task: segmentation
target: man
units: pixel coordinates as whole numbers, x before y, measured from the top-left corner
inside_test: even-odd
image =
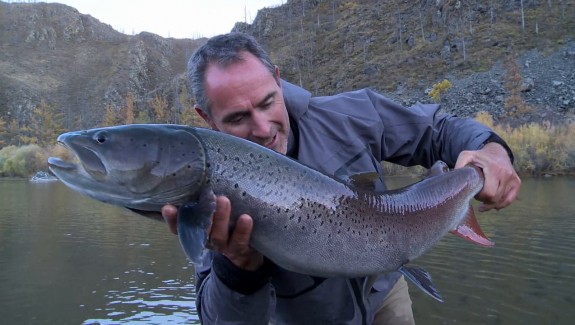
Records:
[[[512,155],[505,142],[486,127],[470,119],[461,119],[438,113],[439,105],[416,105],[407,109],[368,89],[326,97],[313,98],[306,90],[281,80],[279,69],[272,64],[267,54],[252,37],[237,32],[214,37],[194,53],[189,62],[189,77],[197,103],[196,110],[213,129],[241,137],[297,159],[314,168],[344,180],[352,174],[375,171],[381,174],[380,162],[385,160],[404,165],[421,165],[429,167],[439,159],[456,168],[471,164],[479,166],[485,175],[485,185],[478,197],[483,203],[479,210],[502,209],[517,197],[520,181],[512,166]],[[227,197],[219,196],[210,231],[210,240],[213,250],[205,255],[203,265],[197,265],[197,309],[203,324],[414,324],[406,281],[398,272],[381,275],[365,297],[362,288],[368,279],[318,278],[290,272],[275,265],[248,245],[253,224],[251,216],[241,215],[233,229],[229,229],[231,205]],[[162,212],[172,231],[176,233],[176,207],[166,206]],[[386,187],[382,180],[377,186],[382,190]]]

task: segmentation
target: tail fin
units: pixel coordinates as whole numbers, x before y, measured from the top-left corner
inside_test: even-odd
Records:
[[[472,206],[470,205],[465,218],[455,229],[450,231],[453,234],[477,244],[482,246],[486,246],[490,247],[496,245],[492,241],[488,239],[481,229],[478,223],[473,210]]]

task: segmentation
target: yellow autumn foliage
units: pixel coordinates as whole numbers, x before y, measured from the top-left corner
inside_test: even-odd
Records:
[[[515,159],[515,167],[520,173],[527,174],[560,173],[570,173],[575,171],[575,123],[571,123],[564,125],[553,125],[547,121],[540,123],[530,123],[512,127],[508,125],[495,124],[491,116],[485,112],[481,112],[476,115],[476,120],[490,127],[506,141],[514,153]]]

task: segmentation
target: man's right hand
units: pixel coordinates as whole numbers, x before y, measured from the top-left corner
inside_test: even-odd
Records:
[[[230,228],[231,204],[228,198],[224,196],[218,196],[216,199],[216,209],[212,217],[212,223],[209,231],[209,243],[206,245],[213,250],[222,254],[228,258],[233,264],[242,269],[249,271],[254,271],[263,265],[263,255],[249,246],[249,242],[253,226],[253,221],[251,217],[245,214],[240,216],[237,221],[234,228]],[[162,215],[168,224],[169,228],[172,233],[177,234],[177,208],[172,205],[167,205],[162,208]]]

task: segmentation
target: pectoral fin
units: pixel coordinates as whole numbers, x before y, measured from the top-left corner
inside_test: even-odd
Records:
[[[209,235],[208,231],[211,224],[211,219],[216,207],[215,197],[211,189],[205,189],[201,194],[197,202],[185,204],[180,207],[178,211],[178,221],[177,226],[180,243],[188,258],[195,264],[200,263],[202,255],[205,251]]]

